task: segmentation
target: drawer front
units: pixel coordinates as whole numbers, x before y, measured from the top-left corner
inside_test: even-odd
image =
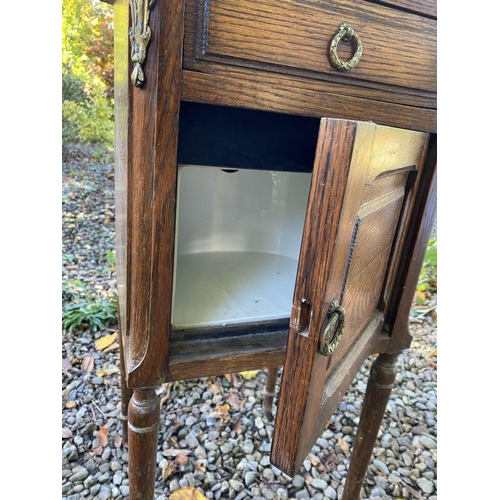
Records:
[[[272,70],[319,79],[343,79],[348,82],[382,88],[386,85],[431,92],[436,92],[436,21],[428,18],[365,1],[287,0],[208,0],[198,22],[199,35],[196,41],[187,40],[187,46],[196,45],[197,58],[235,65],[248,66],[268,71]],[[330,44],[344,22],[351,24],[363,44],[363,52],[359,64],[348,72],[340,72],[333,67],[329,57]],[[341,60],[346,61],[352,57],[355,47],[349,42],[340,42],[337,51]]]

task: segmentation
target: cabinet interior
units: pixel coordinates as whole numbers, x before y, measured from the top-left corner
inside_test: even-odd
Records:
[[[289,320],[319,126],[319,119],[257,111],[183,102],[181,106],[179,129],[178,170],[171,339],[173,356],[182,355],[178,349],[187,338],[191,341],[186,346],[192,356],[193,342],[212,343],[219,356],[225,338],[234,347],[234,337],[246,337],[253,347],[262,335],[276,334],[282,338],[283,350]]]

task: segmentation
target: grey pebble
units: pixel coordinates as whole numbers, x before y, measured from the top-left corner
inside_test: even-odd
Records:
[[[69,477],[69,480],[74,483],[78,481],[83,481],[89,476],[89,472],[81,466],[76,472]]]
[[[220,446],[220,450],[223,455],[229,454],[233,450],[234,446],[231,442],[227,441]]]
[[[188,416],[186,419],[185,424],[188,428],[189,427],[196,423],[199,420],[196,417],[192,416]]]
[[[250,471],[246,473],[244,479],[245,485],[248,487],[252,486],[256,481],[258,476],[256,472],[252,471]]]
[[[234,491],[239,492],[243,490],[244,488],[244,484],[239,481],[234,480],[230,479],[232,480],[229,480],[229,485]]]
[[[292,483],[295,488],[302,488],[302,485],[303,487],[305,481],[303,476],[299,475],[296,475],[293,479],[293,483]]]
[[[324,490],[328,487],[328,483],[324,480],[316,478],[317,479],[313,479],[311,486],[316,489]]]
[[[337,499],[337,493],[335,490],[332,486],[328,486],[324,491],[324,494],[328,499],[335,500]]]
[[[196,448],[200,446],[200,444],[196,436],[192,432],[188,434],[185,439],[189,447],[193,449]]]
[[[102,485],[99,483],[95,483],[90,489],[90,493],[95,496],[96,495],[98,494],[100,490]]]
[[[432,482],[425,478],[421,478],[417,480],[417,483],[420,489],[425,493],[429,494],[433,492],[434,490],[434,485]]]
[[[98,499],[101,500],[108,500],[110,497],[111,499],[111,489],[107,486],[102,484],[98,495]]]
[[[425,435],[421,435],[419,439],[421,445],[422,444],[425,448],[430,449],[435,449],[437,448],[437,444],[435,440]]]
[[[306,488],[302,490],[297,492],[295,498],[298,500],[309,499],[310,497],[309,493]]]
[[[373,465],[381,472],[385,475],[387,476],[391,473],[390,472],[387,466],[383,461],[376,459],[374,460],[373,461]]]
[[[287,500],[288,498],[288,493],[286,489],[284,488],[278,488],[278,489],[276,492],[278,499],[279,500]]]
[[[401,482],[401,478],[395,474],[391,473],[388,477],[388,481],[391,483],[396,484]]]
[[[273,472],[270,468],[267,468],[263,470],[262,474],[264,478],[268,481],[273,481],[275,480],[275,476]]]
[[[254,443],[251,441],[245,441],[245,442],[242,447],[242,451],[246,454],[252,454],[254,450]]]

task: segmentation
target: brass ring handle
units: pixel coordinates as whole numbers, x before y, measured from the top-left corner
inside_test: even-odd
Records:
[[[345,310],[340,306],[338,300],[334,299],[329,307],[326,326],[320,338],[320,353],[325,356],[330,356],[339,344],[343,334],[345,326]]]
[[[348,23],[342,23],[338,32],[333,39],[330,46],[330,59],[336,70],[343,71],[349,71],[355,67],[359,62],[362,55],[362,45],[360,37],[355,32],[352,26]],[[356,52],[352,58],[345,62],[340,59],[337,54],[337,46],[341,40],[346,41],[353,41],[356,47]]]

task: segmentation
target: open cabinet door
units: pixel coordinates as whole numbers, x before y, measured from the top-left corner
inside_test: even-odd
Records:
[[[384,327],[384,320],[396,269],[402,258],[401,249],[407,229],[407,222],[429,142],[429,134],[379,126],[369,123],[323,118],[321,122],[302,242],[291,314],[289,334],[270,461],[291,477],[295,474],[326,425],[365,359],[371,352]]]

